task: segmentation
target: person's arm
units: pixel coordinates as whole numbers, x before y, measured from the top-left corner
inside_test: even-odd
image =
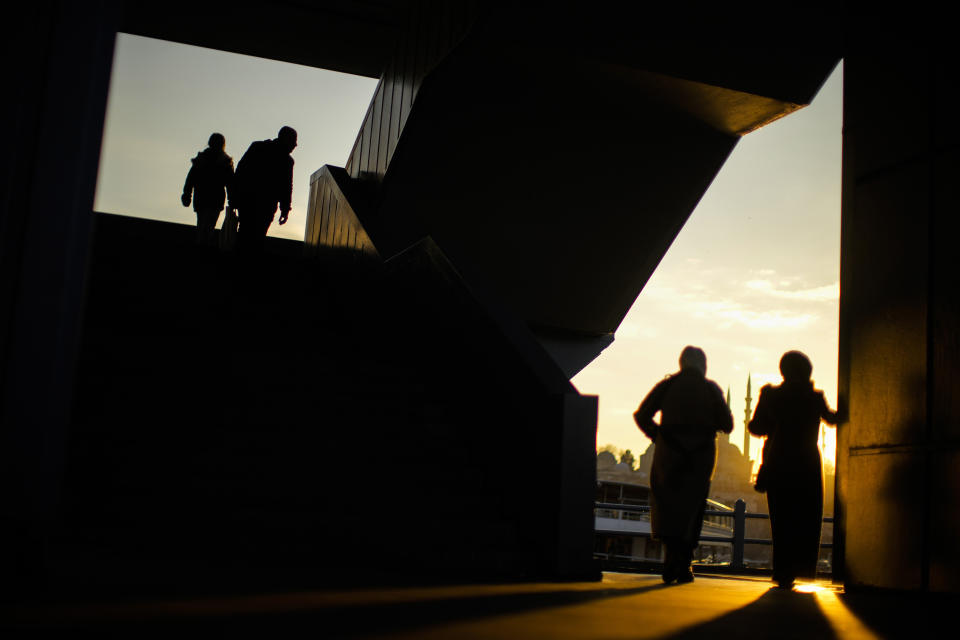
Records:
[[[667,378],[659,383],[649,392],[633,415],[635,421],[640,430],[651,440],[655,441],[659,430],[659,425],[653,419],[657,412],[660,411],[663,400],[670,385],[671,378]]]
[[[185,207],[189,206],[191,202],[191,195],[194,187],[195,179],[195,165],[192,164],[185,181],[181,198],[182,205]]]
[[[227,202],[227,209],[234,209],[233,197],[234,167],[232,159],[228,157],[228,161],[224,171],[224,186],[226,190]]]
[[[281,214],[278,221],[281,226],[287,221],[291,207],[292,195],[293,172],[294,162],[292,158],[289,158],[288,172],[285,178],[286,181],[281,195],[280,204]]]
[[[821,391],[819,395],[821,403],[821,419],[829,425],[834,426],[838,424],[838,412],[830,409],[828,404],[822,391]]]
[[[717,431],[730,434],[733,429],[733,417],[730,408],[724,400],[723,393],[719,386],[715,385],[717,398]]]
[[[772,425],[772,420],[770,402],[772,387],[768,383],[761,388],[756,408],[753,416],[748,425],[748,429],[751,434],[758,436],[764,436],[769,435]]]

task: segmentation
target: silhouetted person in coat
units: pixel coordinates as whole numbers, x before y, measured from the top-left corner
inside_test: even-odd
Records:
[[[231,201],[238,210],[239,221],[238,240],[241,250],[256,252],[262,250],[264,239],[279,205],[280,212],[279,225],[286,224],[291,206],[294,162],[290,154],[297,145],[297,132],[290,127],[284,126],[280,130],[276,139],[253,142],[237,164]]]
[[[197,239],[199,244],[210,245],[215,244],[215,229],[220,213],[223,209],[234,174],[233,159],[225,153],[225,137],[219,133],[213,133],[209,138],[207,147],[191,160],[192,165],[187,175],[180,202],[186,207],[190,205],[192,196],[193,208],[197,216]]]
[[[763,463],[758,474],[757,489],[767,493],[773,540],[773,579],[781,588],[791,588],[796,578],[814,578],[819,550],[823,505],[823,488],[821,458],[818,443],[821,420],[832,425],[837,424],[837,413],[830,410],[822,391],[815,389],[811,379],[812,365],[807,356],[798,351],[789,351],[782,356],[779,366],[784,382],[778,386],[766,385],[761,389],[754,415],[748,426],[750,432],[758,436],[766,436],[763,452]]]
[[[705,507],[716,457],[716,432],[732,432],[733,419],[719,386],[705,377],[706,357],[701,349],[688,345],[680,355],[680,371],[659,382],[645,398],[634,415],[637,426],[656,443],[651,472],[651,522],[653,536],[663,542],[666,548],[663,582],[689,582],[693,580],[690,564],[699,540]],[[661,414],[659,426],[653,419],[658,410]]]

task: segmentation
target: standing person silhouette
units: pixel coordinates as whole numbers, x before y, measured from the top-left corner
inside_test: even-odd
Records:
[[[690,566],[693,552],[698,545],[705,507],[716,458],[716,432],[732,432],[733,418],[719,385],[706,378],[706,357],[701,349],[687,345],[679,356],[680,371],[667,377],[653,388],[642,402],[634,415],[637,425],[655,444],[651,475],[651,524],[654,538],[664,541],[666,552],[662,580],[668,584],[675,580],[679,583],[692,582],[693,574]],[[659,426],[653,419],[658,410],[661,415]]]
[[[284,126],[279,131],[276,139],[253,142],[238,163],[235,175],[231,202],[237,207],[239,214],[238,240],[241,250],[256,253],[262,251],[265,236],[279,206],[280,211],[279,224],[283,226],[287,221],[291,206],[294,161],[290,155],[297,145],[297,133],[292,127]]]
[[[766,437],[763,449],[763,462],[758,473],[757,489],[767,493],[773,541],[773,580],[782,588],[791,589],[796,578],[815,578],[820,539],[823,507],[823,487],[821,458],[818,443],[821,420],[831,425],[837,425],[837,413],[830,410],[822,391],[815,389],[811,380],[812,364],[804,353],[790,350],[782,356],[779,366],[783,379],[780,386],[765,385],[761,390],[756,408],[748,427],[752,434]]]
[[[191,167],[187,175],[183,189],[181,200],[184,207],[190,206],[192,197],[193,207],[197,217],[197,240],[200,245],[215,245],[215,228],[229,192],[234,173],[233,159],[225,153],[225,137],[219,133],[212,133],[208,140],[208,147],[191,160]]]

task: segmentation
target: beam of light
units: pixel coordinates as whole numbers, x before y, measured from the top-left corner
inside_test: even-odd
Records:
[[[824,587],[817,587],[813,592],[824,616],[838,638],[857,640],[879,640],[879,636],[864,625],[850,609],[839,599],[835,590]]]

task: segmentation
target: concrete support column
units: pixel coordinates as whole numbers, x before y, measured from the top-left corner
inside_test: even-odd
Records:
[[[960,91],[955,59],[933,49],[936,38],[927,32],[929,42],[866,44],[854,41],[845,60],[844,143],[840,326],[840,401],[849,414],[838,432],[838,471],[839,559],[848,586],[960,592],[960,565],[954,545],[960,537],[960,344],[960,263],[956,256],[958,222],[957,177],[960,173],[960,128],[955,110]]]
[[[559,487],[559,511],[557,521],[557,554],[555,576],[568,579],[596,579],[599,575],[599,569],[593,557],[595,519],[593,506],[595,501],[596,485],[596,434],[598,397],[567,394],[560,397],[562,404],[562,433]]]

